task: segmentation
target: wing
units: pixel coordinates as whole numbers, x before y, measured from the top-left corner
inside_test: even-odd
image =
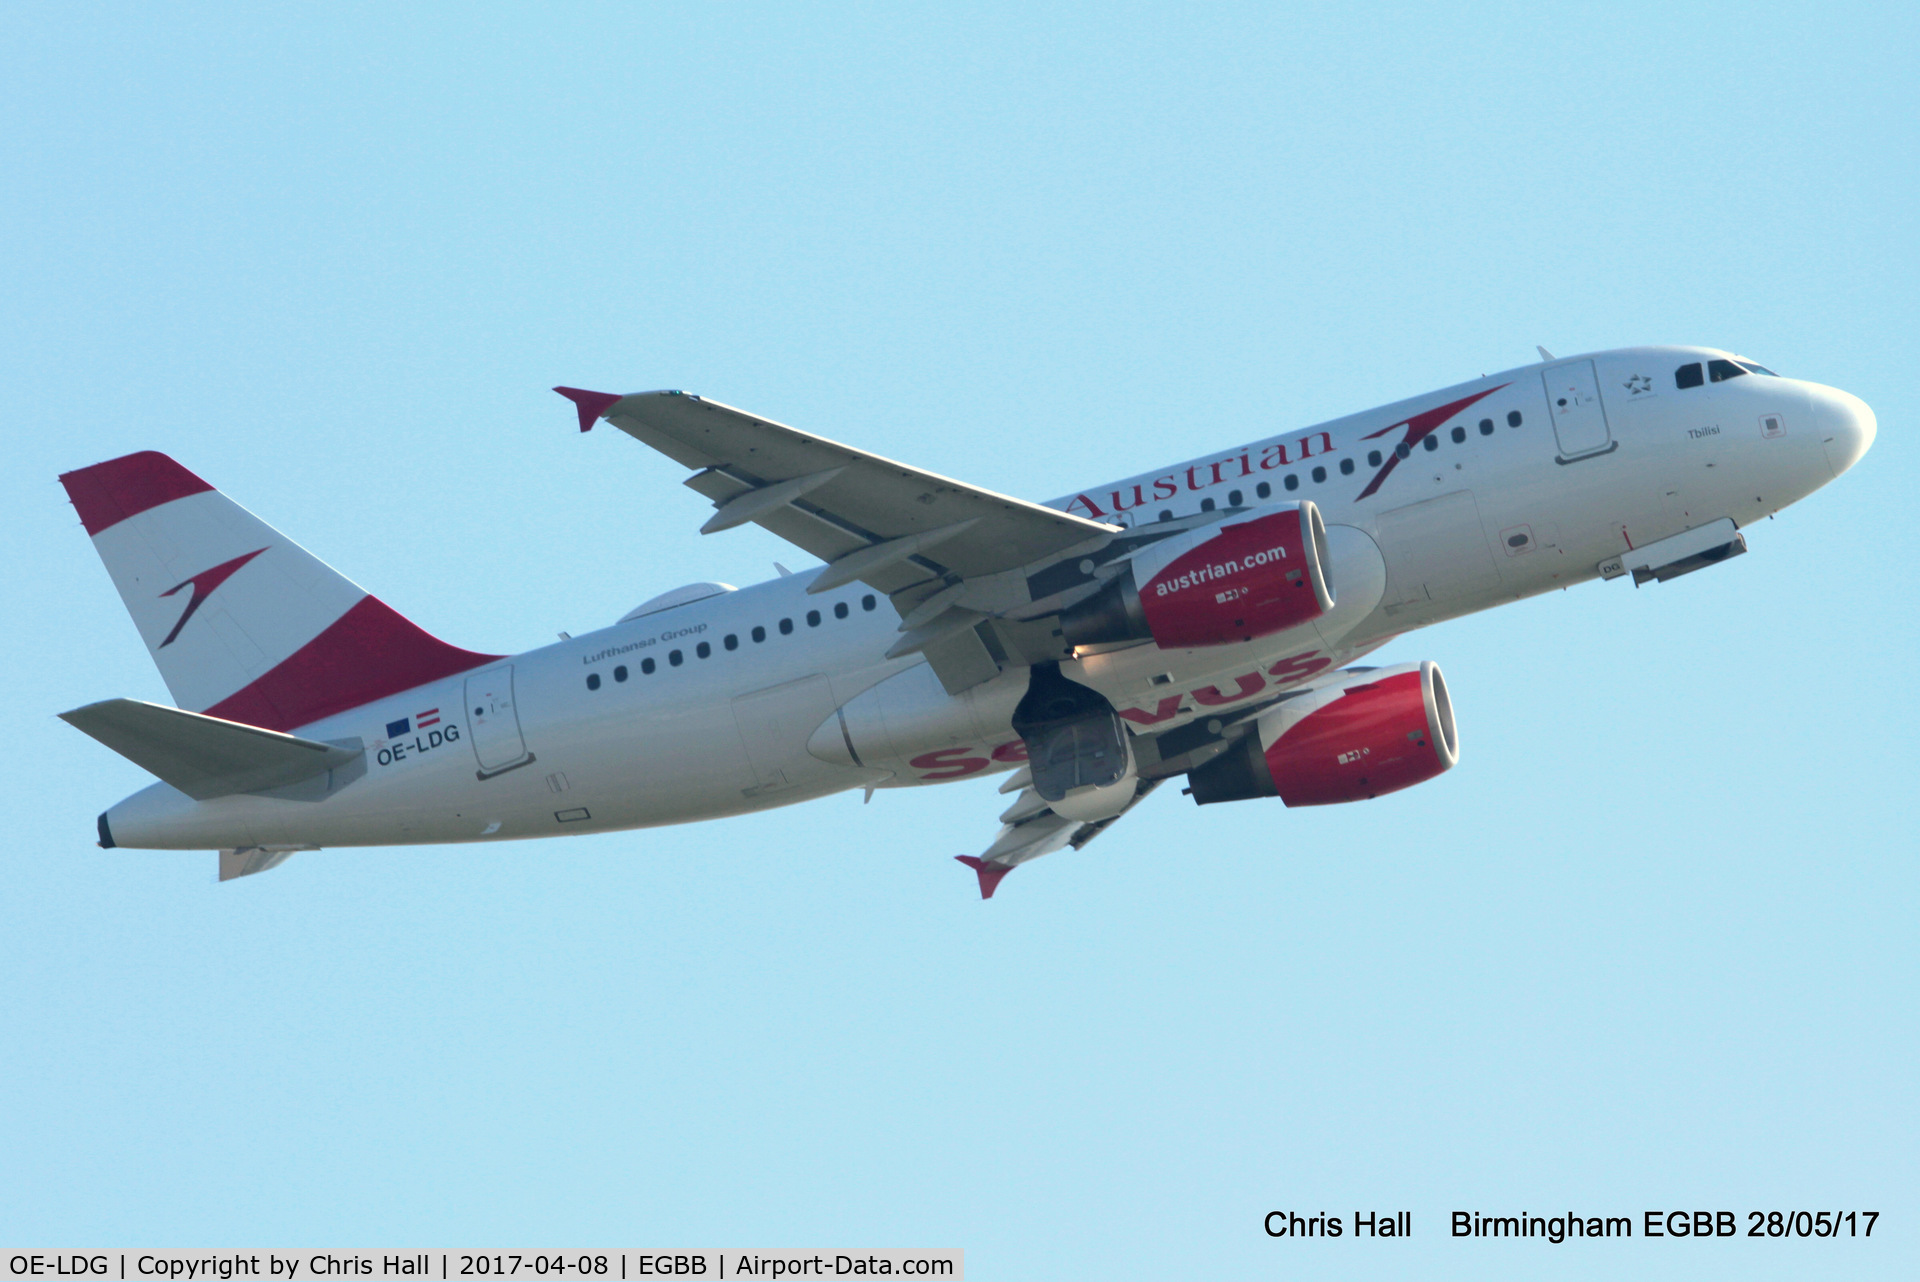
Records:
[[[1258,716],[1277,704],[1362,669],[1348,669],[1316,678],[1272,696],[1160,734],[1135,734],[1130,743],[1138,765],[1140,783],[1133,799],[1120,814],[1091,824],[1058,816],[1032,786],[1030,766],[1016,771],[999,787],[1002,794],[1018,790],[1019,796],[1000,816],[1002,827],[991,846],[979,856],[955,856],[978,874],[982,898],[991,898],[1000,881],[1016,866],[1068,846],[1079,849],[1130,811],[1168,779],[1187,773],[1228,749],[1240,737],[1251,732]]]
[[[1030,786],[1022,788],[1014,803],[1001,815],[1002,827],[994,842],[980,856],[956,856],[957,860],[977,872],[982,898],[991,898],[1000,882],[1014,867],[1065,847],[1082,848],[1135,807],[1160,785],[1162,779],[1142,780],[1133,800],[1118,816],[1091,823],[1064,818],[1054,813]],[[1015,775],[1008,783],[1016,786],[1022,775]]]
[[[623,396],[556,388],[576,403],[584,431],[599,417],[696,472],[684,483],[713,501],[718,510],[702,529],[707,534],[753,522],[829,563],[807,589],[817,593],[860,580],[889,595],[903,619],[903,635],[889,656],[922,650],[951,693],[994,675],[999,666],[978,626],[991,616],[1029,603],[1028,574],[1039,568],[1102,548],[1121,532],[1118,528],[973,486],[809,434],[702,397],[671,390]],[[1011,634],[997,636],[1004,654]]]

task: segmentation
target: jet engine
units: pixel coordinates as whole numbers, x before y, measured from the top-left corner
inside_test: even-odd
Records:
[[[1091,597],[1062,613],[1062,633],[1071,646],[1150,639],[1163,648],[1206,647],[1263,637],[1315,619],[1334,607],[1324,562],[1326,530],[1317,507],[1309,500],[1265,509],[1261,514],[1180,534],[1151,545],[1129,559],[1116,578]]]
[[[1450,697],[1438,666],[1428,660],[1417,664],[1341,674],[1341,679],[1281,703],[1258,717],[1248,732],[1225,752],[1189,774],[1189,793],[1198,805],[1278,795],[1287,806],[1330,804],[1370,798],[1426,781],[1453,767],[1458,761],[1457,734]]]

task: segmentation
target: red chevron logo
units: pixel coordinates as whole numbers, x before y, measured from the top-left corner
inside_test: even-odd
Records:
[[[240,568],[268,549],[264,547],[230,560],[190,578],[159,595],[164,598],[173,596],[184,588],[192,587],[193,591],[182,614],[159,648],[164,648],[172,643],[206,598]]]
[[[1386,454],[1385,462],[1356,499],[1364,499],[1373,495],[1401,460],[1409,456],[1413,448],[1453,416],[1509,384],[1503,384],[1417,414],[1362,437],[1371,441],[1404,426],[1406,430],[1402,441]]]

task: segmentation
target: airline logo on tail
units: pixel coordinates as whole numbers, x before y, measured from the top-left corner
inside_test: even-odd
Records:
[[[238,570],[267,549],[263,547],[232,559],[188,579],[159,595],[163,598],[170,597],[190,586],[194,588],[185,609],[166,637],[157,648],[165,648],[171,644],[208,596]]]
[[[464,650],[435,639],[163,453],[145,451],[62,474],[61,481],[176,702],[185,710],[283,733],[486,664],[502,656]],[[432,709],[416,718],[431,724]]]

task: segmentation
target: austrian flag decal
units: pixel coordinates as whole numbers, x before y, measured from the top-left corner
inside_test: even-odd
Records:
[[[437,707],[386,723],[385,731],[387,739],[397,739],[405,736],[415,730],[423,730],[440,723],[439,709]]]

